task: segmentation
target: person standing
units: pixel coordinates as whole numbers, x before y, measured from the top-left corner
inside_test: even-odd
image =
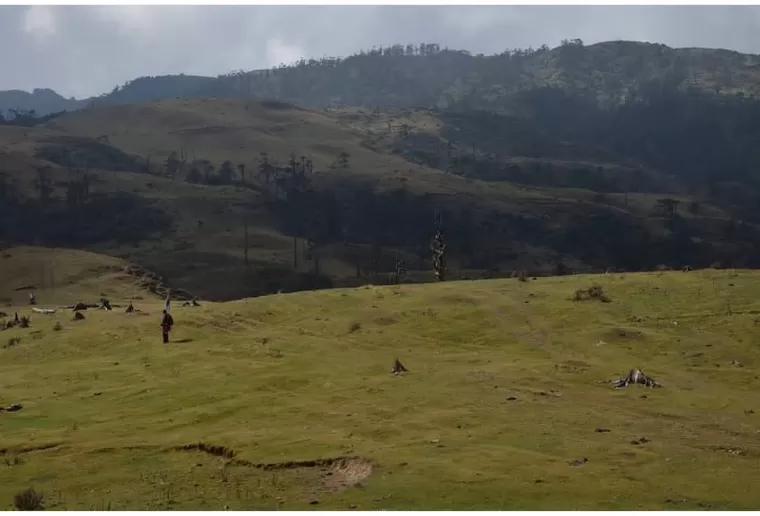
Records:
[[[163,343],[169,343],[169,333],[174,323],[173,319],[170,313],[165,309],[163,312],[163,316],[161,324],[162,329]]]

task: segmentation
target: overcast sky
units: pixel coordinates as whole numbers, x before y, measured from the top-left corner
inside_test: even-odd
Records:
[[[740,6],[693,7],[683,6],[490,6],[483,7],[443,6],[406,7],[402,6],[91,6],[37,6],[26,7],[0,6],[0,90],[51,88],[66,96],[85,97],[109,91],[115,86],[140,76],[178,73],[216,75],[233,70],[263,68],[304,57],[341,56],[380,44],[432,42],[477,53],[496,53],[508,48],[558,44],[563,39],[581,38],[587,43],[618,39],[660,42],[676,47],[689,46],[719,47],[760,54],[760,7]]]

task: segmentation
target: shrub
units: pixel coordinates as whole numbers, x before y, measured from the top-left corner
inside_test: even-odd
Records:
[[[608,304],[611,300],[604,292],[603,288],[599,285],[595,285],[587,289],[579,289],[575,291],[574,297],[574,301],[578,301],[597,300]]]
[[[14,495],[13,503],[15,508],[20,511],[39,511],[44,510],[44,497],[42,493],[36,492],[33,488],[29,488]]]

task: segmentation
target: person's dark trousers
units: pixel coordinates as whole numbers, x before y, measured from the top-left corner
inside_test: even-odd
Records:
[[[163,343],[168,343],[169,341],[169,336],[168,332],[162,332],[163,338]]]

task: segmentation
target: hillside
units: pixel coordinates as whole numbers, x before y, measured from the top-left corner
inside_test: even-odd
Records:
[[[719,49],[695,48],[671,48],[665,45],[627,41],[614,41],[585,46],[580,40],[570,40],[555,48],[513,49],[494,55],[473,55],[465,50],[450,50],[437,44],[399,45],[366,51],[347,57],[303,60],[293,65],[222,76],[216,78],[182,75],[137,78],[100,96],[71,103],[62,98],[54,104],[41,89],[24,101],[17,92],[0,92],[0,109],[36,109],[38,114],[82,108],[91,104],[137,103],[187,96],[228,98],[255,95],[313,108],[352,106],[395,108],[484,109],[510,113],[516,107],[512,100],[513,94],[537,88],[556,87],[590,94],[600,105],[609,106],[634,98],[662,85],[719,94],[756,96],[760,91],[760,56]]]
[[[715,179],[688,176],[690,171],[632,161],[610,148],[607,155],[578,146],[558,145],[556,136],[543,137],[547,145],[538,154],[526,146],[532,133],[514,119],[495,114],[349,108],[316,112],[273,101],[189,99],[137,104],[95,107],[55,117],[35,126],[0,126],[0,193],[0,241],[74,247],[110,254],[142,265],[166,277],[171,285],[208,299],[231,299],[273,292],[390,281],[398,258],[406,261],[408,282],[432,280],[429,245],[438,212],[447,235],[450,279],[510,275],[515,270],[544,275],[559,270],[652,269],[659,265],[704,267],[712,265],[757,266],[756,197],[745,176],[741,197],[722,187],[732,176]],[[694,146],[671,147],[673,163]],[[755,133],[744,131],[748,150]],[[249,254],[245,267],[246,224]],[[733,168],[733,174],[744,175],[744,168]]]
[[[176,324],[170,346],[161,345],[157,327],[161,300],[135,302],[146,315],[87,310],[83,321],[73,322],[70,310],[47,316],[31,314],[31,327],[3,330],[0,352],[1,405],[22,404],[18,412],[0,412],[0,504],[10,509],[14,494],[31,487],[43,494],[46,508],[74,510],[433,509],[750,510],[759,504],[754,484],[760,447],[754,421],[758,407],[757,295],[760,275],[745,271],[706,271],[502,280],[344,289],[271,296],[174,310]],[[637,366],[663,385],[655,390],[636,385],[615,391],[609,383]],[[611,302],[573,301],[576,290],[600,285]],[[410,372],[395,377],[389,370],[397,357]],[[63,287],[42,308],[70,296]],[[28,306],[2,307],[3,311],[29,315]],[[66,255],[59,255],[61,271],[68,267]]]
[[[572,271],[760,266],[760,157],[760,99],[755,98],[757,58],[731,52],[623,42],[586,46],[574,40],[554,49],[509,52],[496,56],[474,56],[429,45],[383,49],[342,59],[302,62],[290,67],[217,78],[190,76],[137,79],[77,111],[35,119],[32,115],[0,126],[0,242],[65,246],[106,253],[143,265],[167,278],[172,285],[209,299],[230,299],[275,292],[393,281],[397,263],[405,262],[408,282],[432,280],[429,242],[439,219],[446,236],[450,279],[507,276],[520,271],[535,275]]]
[[[36,89],[31,93],[18,90],[10,90],[0,91],[0,115],[4,116],[11,115],[10,110],[27,111],[33,110],[39,115],[44,115],[64,111],[72,111],[83,108],[87,105],[87,101],[72,99],[66,99],[54,91],[49,89]]]

